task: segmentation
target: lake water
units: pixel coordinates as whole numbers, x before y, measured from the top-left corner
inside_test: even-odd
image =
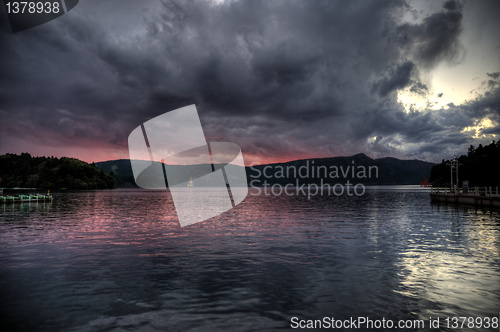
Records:
[[[210,220],[183,228],[179,227],[170,196],[165,192],[141,190],[118,190],[54,194],[54,202],[0,205],[0,331],[269,331],[290,328],[292,316],[300,320],[329,318],[344,319],[364,317],[374,320],[427,320],[440,317],[441,330],[462,330],[444,326],[445,317],[498,317],[500,308],[500,212],[470,208],[431,204],[427,190],[411,187],[369,187],[363,196],[287,196],[250,195],[236,208]],[[406,331],[429,330],[428,325],[419,329],[409,327]]]

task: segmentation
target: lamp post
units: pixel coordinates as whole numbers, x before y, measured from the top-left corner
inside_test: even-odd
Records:
[[[453,171],[455,168],[456,176],[456,185],[455,192],[457,192],[458,186],[458,167],[461,165],[456,158],[455,158],[446,164],[450,166],[450,171],[451,189],[453,190]]]

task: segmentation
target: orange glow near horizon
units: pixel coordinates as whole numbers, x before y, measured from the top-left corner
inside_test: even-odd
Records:
[[[72,149],[47,147],[40,149],[23,149],[19,151],[2,151],[1,154],[10,153],[18,154],[27,153],[34,157],[50,157],[63,158],[61,157],[75,158],[86,162],[90,164],[92,163],[103,162],[112,160],[129,159],[129,155],[127,150],[111,149],[103,149],[101,150],[89,148],[78,148]],[[250,166],[253,164],[268,164],[283,163],[291,161],[312,158],[319,158],[336,157],[334,156],[316,156],[311,154],[303,155],[279,156],[274,157],[257,155],[252,153],[246,153],[242,150],[245,166]]]
[[[124,148],[109,146],[78,146],[73,147],[61,146],[55,146],[36,144],[15,138],[7,137],[0,146],[0,154],[13,153],[15,154],[28,153],[34,157],[48,157],[53,156],[59,158],[64,157],[75,158],[89,163],[123,159],[129,159],[128,148]],[[278,155],[274,156],[262,155],[249,151],[242,148],[242,154],[246,167],[255,164],[267,164],[282,163],[297,160],[313,158],[322,158],[335,157],[335,155],[328,155],[308,153],[301,153],[289,155]],[[346,156],[360,153],[356,151]]]
[[[242,153],[245,161],[245,165],[249,167],[252,163],[255,164],[269,164],[284,163],[299,160],[313,158],[321,158],[336,157],[334,156],[316,156],[311,154],[303,155],[284,156],[274,157],[259,156],[259,155],[249,153],[249,154]]]

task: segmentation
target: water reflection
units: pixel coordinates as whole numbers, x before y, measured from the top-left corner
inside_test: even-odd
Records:
[[[301,196],[249,196],[237,207],[217,217],[183,228],[179,227],[171,199],[165,192],[126,190],[73,193],[56,196],[53,202],[35,206],[1,206],[0,215],[0,299],[4,305],[0,321],[11,330],[76,330],[91,331],[129,329],[162,330],[267,330],[288,327],[292,316],[315,319],[325,316],[340,318],[355,316],[395,319],[496,315],[500,309],[500,218],[498,213],[429,204],[428,193],[416,190],[372,190],[361,197],[315,196],[310,200]]]
[[[495,316],[498,311],[499,302],[498,297],[490,295],[498,293],[498,279],[497,275],[499,254],[498,247],[498,223],[490,218],[485,219],[483,213],[472,213],[451,208],[444,211],[449,217],[450,223],[443,227],[443,221],[429,220],[423,220],[421,232],[409,238],[407,247],[400,255],[401,281],[400,294],[418,299],[423,298],[434,305],[419,307],[419,317],[426,318],[433,316]]]

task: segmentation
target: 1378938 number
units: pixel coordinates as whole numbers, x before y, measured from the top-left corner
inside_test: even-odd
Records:
[[[453,329],[460,328],[487,328],[485,329],[493,328],[495,329],[499,327],[499,318],[495,317],[489,318],[491,317],[448,317],[445,319],[447,328],[455,328]]]
[[[59,2],[49,2],[51,1],[43,2],[26,2],[22,1],[20,2],[10,2],[6,3],[7,10],[8,14],[28,13],[32,14],[39,13],[37,14],[44,13],[48,14],[55,13],[59,13],[61,11]]]

